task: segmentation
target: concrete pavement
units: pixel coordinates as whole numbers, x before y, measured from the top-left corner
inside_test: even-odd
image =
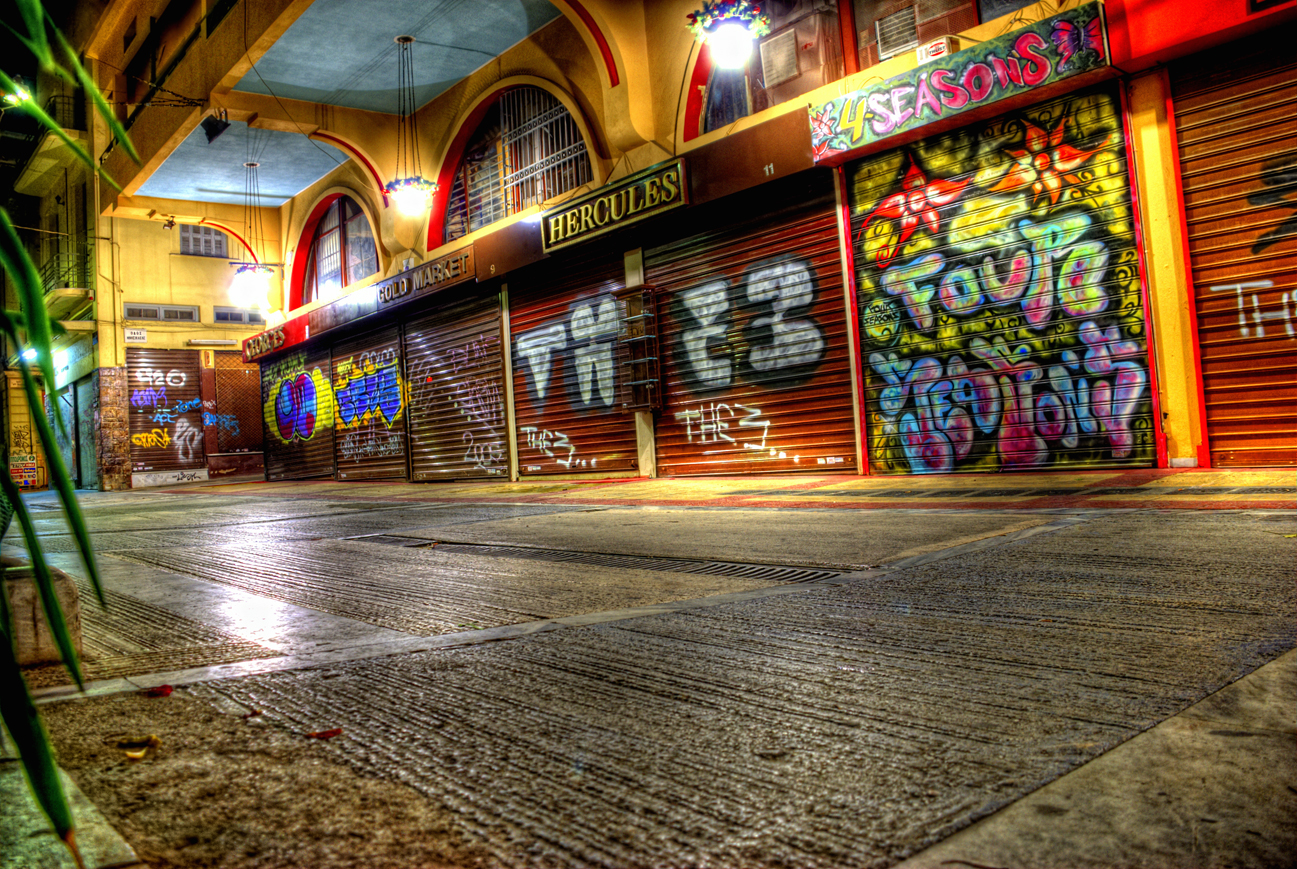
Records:
[[[88,494],[85,503],[115,606],[89,617],[95,699],[67,700],[53,673],[37,674],[67,769],[151,865],[209,865],[237,839],[245,853],[225,865],[890,865],[1283,866],[1297,847],[1297,760],[1294,756],[1294,571],[1297,525],[1291,472],[1094,474],[902,481],[839,477],[438,485],[238,483],[149,492]],[[254,818],[230,817],[187,832],[183,849],[148,829],[174,822],[176,810],[134,791],[110,759],[89,752],[121,721],[157,721],[169,747],[131,775],[164,790],[179,768],[238,771],[238,725],[248,713],[294,757],[305,734],[341,726],[344,736],[310,744],[312,763],[333,765],[309,789],[337,803],[385,782],[408,789],[382,799],[437,809],[442,851],[335,839],[375,823],[357,806],[330,831],[311,826],[288,856],[274,856]],[[131,692],[162,683],[180,686],[173,705],[147,705]],[[214,755],[193,728],[200,719],[231,743]],[[54,515],[42,520],[49,550],[68,549]],[[263,793],[240,811],[274,817],[274,800]],[[55,561],[75,574],[75,558],[63,553]]]

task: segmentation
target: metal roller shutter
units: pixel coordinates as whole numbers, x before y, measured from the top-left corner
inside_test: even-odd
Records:
[[[826,171],[726,205],[726,214],[766,212],[761,218],[737,224],[703,213],[694,219],[713,228],[645,252],[646,281],[655,288],[661,335],[663,406],[656,428],[658,468],[665,474],[855,471],[856,454],[849,368],[849,347],[832,178]]]
[[[848,170],[870,463],[874,473],[891,474],[1151,466],[1156,458],[1146,319],[1140,279],[1120,102],[1111,88],[1067,96],[862,161]]]
[[[499,298],[495,292],[466,295],[405,326],[404,347],[409,406],[408,419],[412,476],[415,481],[506,476],[509,468]]]
[[[268,480],[321,478],[334,476],[334,418],[330,352],[327,347],[310,351],[297,351],[261,364],[262,408],[264,424],[265,467]]]
[[[1297,217],[1294,212],[1297,189],[1297,60],[1291,50],[1289,33],[1280,43],[1257,38],[1187,60],[1172,69],[1172,84],[1194,292],[1209,447],[1213,466],[1285,466],[1297,464]]]
[[[131,409],[129,425],[132,470],[136,472],[193,470],[206,467],[199,361],[198,351],[127,348],[127,363]]]
[[[405,479],[407,468],[406,430],[406,391],[400,354],[400,342],[397,328],[394,327],[337,345],[333,350],[332,371],[337,479],[345,480]]]
[[[634,415],[623,410],[619,376],[625,353],[619,339],[622,305],[612,294],[624,286],[624,262],[622,254],[609,251],[590,260],[575,259],[578,254],[552,262],[526,278],[510,280],[510,313],[520,474],[568,473],[631,470],[638,467]]]

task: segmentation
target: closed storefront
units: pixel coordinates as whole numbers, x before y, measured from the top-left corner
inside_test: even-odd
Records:
[[[262,451],[261,402],[260,370],[257,364],[243,362],[241,353],[223,351],[214,353],[215,373],[215,409],[203,416],[205,425],[216,428],[217,452],[224,454],[258,452]]]
[[[1140,276],[1120,101],[1114,87],[1078,92],[849,164],[846,171],[860,332],[868,459],[872,473],[895,474],[1152,466],[1156,459],[1147,323]]]
[[[635,416],[625,410],[619,371],[626,354],[619,337],[622,327],[622,304],[613,294],[624,286],[624,260],[621,251],[596,252],[577,248],[578,252],[553,259],[541,269],[509,280],[510,310],[519,471],[523,475],[635,470],[637,466]]]
[[[646,279],[655,294],[660,334],[662,405],[656,428],[657,466],[663,474],[752,473],[857,469],[849,368],[849,347],[831,172],[822,170],[708,206],[689,219],[694,234],[644,251]]]
[[[335,430],[336,475],[339,480],[405,479],[407,467],[405,382],[403,378],[398,328],[392,327],[335,346],[332,355],[332,378]]]
[[[268,480],[326,478],[334,475],[334,415],[331,379],[331,356],[327,347],[308,350],[296,350],[261,364],[262,409],[265,437],[265,467]]]
[[[403,331],[408,404],[408,419],[412,480],[420,481],[508,476],[508,444],[499,301],[497,293],[480,291],[440,302],[434,310],[407,323]]]
[[[184,472],[201,472],[201,478],[206,478],[206,468],[199,356],[197,350],[166,350],[142,348],[127,348],[126,356],[130,395],[129,431],[131,440],[130,455],[133,474],[157,475],[180,472],[180,476],[170,476],[170,480],[182,480]],[[135,484],[153,482],[151,477],[136,480]]]
[[[1297,62],[1287,38],[1255,38],[1183,60],[1172,69],[1175,122],[1181,168],[1208,442],[1213,467],[1297,465],[1297,214]]]

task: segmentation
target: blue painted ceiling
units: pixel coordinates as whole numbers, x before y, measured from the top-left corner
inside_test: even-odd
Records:
[[[561,15],[548,0],[315,0],[234,88],[238,91],[393,114],[398,112],[398,48],[394,38],[411,34],[417,105],[421,106]],[[258,160],[262,206],[278,206],[349,158],[337,149],[299,134],[249,129],[245,124],[235,123],[210,145],[201,128],[196,128],[139,189],[139,195],[182,200],[244,204],[244,161]]]

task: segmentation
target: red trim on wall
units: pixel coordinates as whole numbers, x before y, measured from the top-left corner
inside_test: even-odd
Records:
[[[567,0],[568,4],[581,20],[587,30],[598,46],[609,78],[609,87],[617,87],[620,82],[615,60],[608,40],[596,23],[593,17],[579,0]]]
[[[1186,304],[1191,329],[1194,370],[1197,376],[1195,384],[1199,403],[1200,441],[1196,446],[1198,466],[1204,468],[1212,467],[1204,385],[1202,375],[1202,363],[1195,287],[1193,278],[1186,210],[1179,160],[1179,148],[1175,117],[1175,111],[1169,75],[1163,68],[1157,73],[1163,85],[1168,134],[1176,165],[1172,174],[1176,200],[1176,216],[1179,226],[1184,260]]]
[[[289,287],[289,310],[295,310],[303,305],[303,287],[308,256],[302,250],[303,239],[309,246],[309,241],[328,207],[344,194],[334,193],[321,200],[313,210],[304,225],[295,248]]]
[[[430,251],[444,244],[446,210],[455,175],[458,170],[469,138],[476,132],[479,125],[491,107],[508,87],[492,94],[481,102],[462,122],[443,159],[436,189],[431,198],[426,248]]]
[[[219,228],[221,231],[233,236],[242,244],[246,251],[252,262],[259,263],[260,261],[246,240],[236,231],[225,224],[217,221],[206,219],[198,221],[202,225],[206,225]]]
[[[854,0],[838,0],[838,12],[842,49],[844,61],[844,75],[850,75],[860,71],[857,29],[854,18]]]
[[[709,49],[704,43],[699,51],[699,55],[689,82],[689,88],[685,102],[685,116],[683,121],[682,140],[686,142],[698,137],[701,133],[702,127],[701,118],[704,108],[705,92],[712,68],[712,62]]]
[[[868,476],[872,474],[867,427],[867,407],[865,397],[865,365],[861,347],[860,320],[858,312],[857,281],[851,237],[851,219],[848,184],[844,166],[840,165],[833,168],[838,198],[839,245],[843,251],[843,260],[845,268],[844,283],[852,339],[850,349],[849,366],[857,371],[857,378],[855,399],[858,409],[858,417],[855,423],[860,452],[860,461],[857,474]]]
[[[388,207],[388,195],[385,185],[375,167],[358,151],[346,141],[325,133],[317,132],[307,137],[325,140],[345,151],[365,167],[373,179],[376,187],[381,194],[384,207]]]
[[[1153,419],[1157,467],[1162,468],[1168,467],[1168,447],[1161,408],[1160,377],[1157,358],[1154,323],[1154,310],[1150,303],[1149,290],[1144,252],[1145,248],[1138,183],[1138,171],[1130,121],[1129,98],[1127,85],[1124,81],[1119,90],[1122,121],[1131,197],[1133,224],[1136,246],[1136,258],[1142,301],[1146,315],[1146,339],[1149,364],[1149,385]]]

